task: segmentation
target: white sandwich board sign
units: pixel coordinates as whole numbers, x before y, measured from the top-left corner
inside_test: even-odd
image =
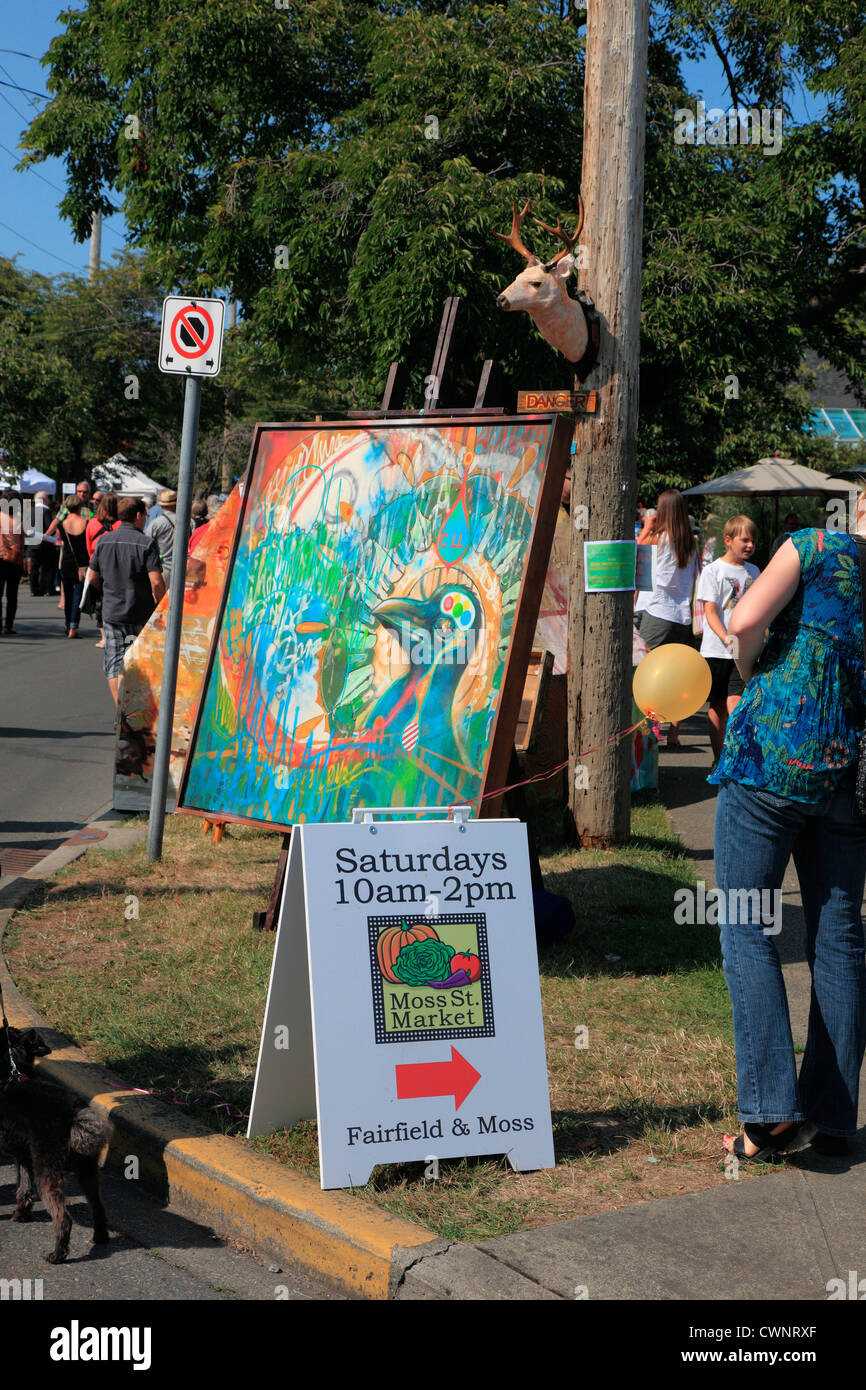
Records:
[[[318,1117],[321,1186],[331,1188],[365,1184],[377,1164],[505,1153],[514,1168],[524,1170],[555,1166],[526,831],[517,821],[467,819],[458,809],[453,820],[377,821],[361,811],[353,824],[304,824],[293,829],[248,1131],[249,1138]]]

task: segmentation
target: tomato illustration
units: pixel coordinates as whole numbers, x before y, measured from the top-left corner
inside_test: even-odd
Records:
[[[460,969],[464,970],[469,977],[470,983],[479,979],[481,974],[481,963],[479,957],[473,954],[455,954],[451,962],[452,971],[456,973]]]

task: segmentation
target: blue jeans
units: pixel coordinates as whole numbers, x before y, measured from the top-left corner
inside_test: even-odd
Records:
[[[858,819],[853,800],[853,774],[848,774],[845,783],[816,804],[800,803],[761,789],[726,781],[719,789],[715,826],[715,873],[721,894],[719,916],[724,969],[733,1006],[740,1122],[769,1124],[806,1119],[827,1134],[849,1137],[856,1133],[859,1077],[866,1041],[866,970],[861,912],[866,874],[866,822]],[[758,895],[729,898],[730,890],[779,889],[792,852],[798,876],[807,931],[807,957],[813,981],[807,1039],[798,1085],[786,993],[774,937],[779,925],[761,917]]]
[[[77,568],[73,570],[61,570],[61,577],[64,597],[65,623],[67,632],[71,629],[77,629],[80,617],[80,604],[83,592],[83,581],[79,580]]]

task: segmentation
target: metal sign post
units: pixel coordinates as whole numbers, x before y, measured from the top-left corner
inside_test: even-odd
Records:
[[[165,373],[186,375],[186,380],[171,577],[152,785],[147,846],[147,861],[155,861],[161,858],[185,588],[192,497],[194,482],[202,375],[216,375],[220,371],[224,314],[224,301],[171,298],[164,300],[159,365]]]
[[[190,375],[186,381],[175,530],[157,734],[152,783],[147,850],[148,861],[161,859],[173,719],[179,656],[188,547],[189,526],[194,478],[202,378]]]

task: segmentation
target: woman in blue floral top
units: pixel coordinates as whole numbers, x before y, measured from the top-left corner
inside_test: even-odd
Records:
[[[841,532],[800,530],[787,540],[733,611],[727,635],[747,689],[728,723],[721,759],[708,780],[720,785],[714,834],[724,968],[733,1008],[740,1116],[746,1134],[725,1137],[725,1147],[741,1159],[760,1160],[809,1140],[823,1153],[843,1154],[856,1130],[859,1074],[866,1044],[866,972],[861,912],[866,874],[866,823],[858,818],[853,795],[859,737],[866,721],[866,692],[858,551],[854,538]],[[782,929],[780,900],[783,876],[792,853],[801,888],[812,988],[807,1042],[798,1081],[782,968],[774,939]],[[858,503],[858,527],[866,534],[866,491]]]

